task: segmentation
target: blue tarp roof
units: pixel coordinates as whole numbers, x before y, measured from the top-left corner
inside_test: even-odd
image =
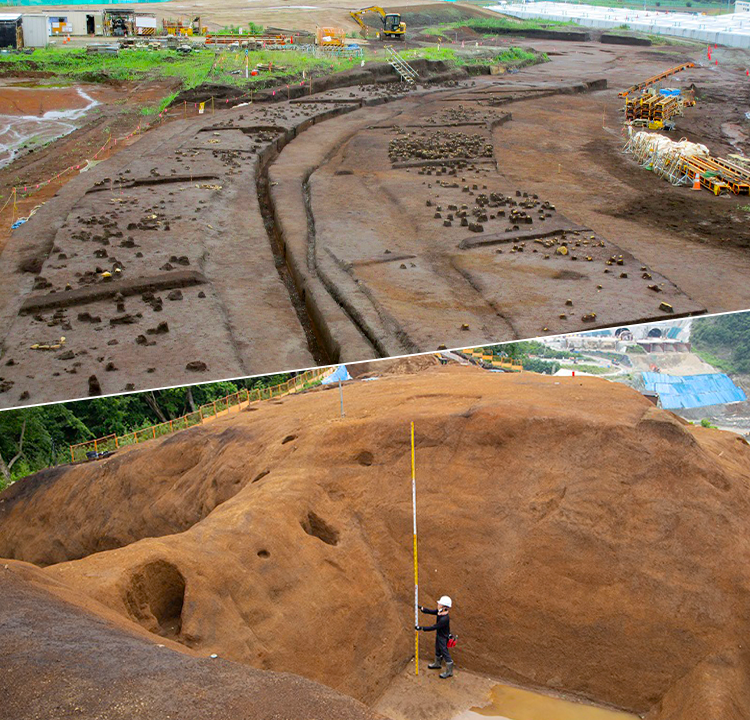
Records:
[[[747,399],[743,390],[735,385],[731,379],[725,374],[719,373],[684,376],[673,376],[665,374],[649,372],[642,373],[646,391],[658,393],[662,406],[667,409],[691,408],[730,403],[743,401]]]
[[[330,375],[326,377],[322,380],[322,384],[326,384],[335,383],[339,381],[346,381],[352,379],[345,365],[339,365],[337,369]]]

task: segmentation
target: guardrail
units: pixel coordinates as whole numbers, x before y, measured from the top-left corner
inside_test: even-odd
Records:
[[[245,389],[201,406],[196,410],[173,420],[145,427],[123,435],[112,434],[70,446],[72,463],[89,459],[89,453],[105,453],[174,433],[212,420],[236,407],[238,411],[245,405],[282,396],[306,389],[318,380],[336,369],[328,367],[307,371],[279,385],[251,390]]]
[[[511,358],[502,358],[485,353],[481,350],[475,349],[466,349],[461,351],[465,355],[474,359],[490,365],[495,368],[503,369],[513,372],[519,372],[523,371],[523,365],[521,360],[515,360]]]

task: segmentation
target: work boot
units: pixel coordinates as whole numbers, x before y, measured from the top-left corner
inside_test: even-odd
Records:
[[[428,669],[441,669],[442,667],[442,657],[438,656],[436,656],[434,662],[428,665]]]
[[[450,661],[446,663],[446,667],[445,671],[441,673],[439,677],[444,679],[449,678],[453,676],[453,663],[454,662]]]

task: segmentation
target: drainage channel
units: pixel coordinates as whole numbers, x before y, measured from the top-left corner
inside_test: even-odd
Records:
[[[271,161],[262,164],[256,182],[260,210],[273,255],[276,269],[286,288],[293,306],[305,335],[309,351],[317,365],[329,365],[332,360],[319,335],[294,282],[287,265],[279,230],[276,224],[269,189],[267,168]]]

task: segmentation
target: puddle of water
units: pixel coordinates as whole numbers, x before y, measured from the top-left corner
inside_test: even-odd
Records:
[[[41,145],[71,132],[77,128],[76,121],[99,103],[79,87],[41,87],[7,86],[0,89],[1,105],[4,111],[0,116],[0,168],[9,164],[16,157],[23,146],[30,143]],[[32,108],[37,113],[31,114]]]
[[[505,685],[497,684],[490,690],[490,704],[485,707],[474,707],[455,716],[452,720],[480,720],[488,717],[500,720],[639,720],[639,716],[624,712],[588,705]]]

